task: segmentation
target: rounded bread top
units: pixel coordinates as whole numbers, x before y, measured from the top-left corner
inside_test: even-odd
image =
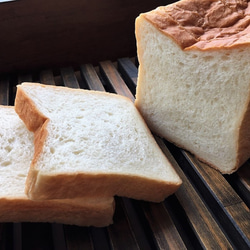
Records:
[[[155,27],[168,36],[169,36],[184,50],[196,49],[203,50],[223,48],[231,48],[237,46],[249,44],[250,46],[250,2],[246,0],[183,0],[172,4],[156,8],[155,10],[142,14],[142,16],[152,23]]]

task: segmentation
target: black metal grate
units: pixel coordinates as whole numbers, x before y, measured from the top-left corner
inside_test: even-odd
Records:
[[[161,148],[173,164],[183,181],[181,188],[174,194],[161,203],[153,203],[129,199],[116,196],[116,211],[114,217],[114,224],[106,228],[84,227],[45,223],[0,223],[0,249],[37,249],[41,250],[56,249],[64,250],[87,249],[192,249],[250,249],[250,215],[249,211],[250,203],[250,170],[248,161],[238,172],[229,176],[224,176],[196,160],[192,155],[159,138],[155,137]],[[123,58],[115,62],[105,61],[96,66],[90,64],[80,65],[78,69],[70,67],[54,70],[42,70],[38,72],[31,72],[0,77],[0,102],[5,105],[13,105],[15,96],[15,85],[23,81],[29,81],[66,86],[74,88],[81,88],[112,92],[127,96],[134,101],[137,77],[137,66],[135,59]]]

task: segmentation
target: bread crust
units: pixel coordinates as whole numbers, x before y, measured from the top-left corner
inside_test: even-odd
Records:
[[[27,192],[30,199],[36,199],[40,200],[47,199],[52,199],[56,197],[59,199],[66,198],[93,197],[101,197],[99,198],[114,196],[114,195],[127,197],[140,200],[145,200],[155,202],[161,202],[168,196],[174,193],[179,188],[181,181],[179,183],[175,183],[156,181],[136,176],[127,176],[116,174],[108,174],[98,173],[94,174],[88,173],[84,174],[80,173],[75,175],[68,175],[66,174],[45,176],[38,173],[35,185],[33,185],[31,192]],[[65,191],[65,187],[71,187],[66,190]],[[42,185],[39,185],[41,181]]]
[[[35,169],[35,165],[42,151],[43,146],[45,141],[48,134],[47,128],[47,124],[50,120],[40,112],[37,108],[33,101],[28,97],[24,91],[17,86],[18,90],[16,94],[15,103],[15,110],[19,116],[24,122],[27,128],[34,133],[34,145],[35,149],[34,153],[34,157],[30,166],[26,182],[25,192],[28,193],[32,189],[35,184],[37,177],[37,172]]]
[[[75,200],[57,200],[35,201],[30,200],[26,197],[21,198],[19,197],[13,198],[9,198],[0,198],[1,205],[0,208],[0,222],[43,222],[58,223],[81,226],[87,226],[104,227],[109,225],[113,223],[113,217],[115,206],[113,197],[104,202],[98,202],[98,200],[90,202],[86,199],[75,203]]]
[[[33,190],[37,180],[38,172],[35,168],[35,166],[39,158],[42,153],[44,144],[46,139],[48,135],[47,125],[49,121],[49,119],[46,119],[43,124],[41,124],[35,132],[34,130],[34,146],[35,150],[34,151],[34,156],[32,161],[30,167],[27,177],[26,181],[25,192],[28,193],[32,190]]]
[[[154,10],[141,15],[154,25],[159,30],[167,36],[172,38],[183,50],[211,50],[223,48],[224,49],[230,49],[234,47],[246,46],[250,46],[250,40],[249,36],[250,28],[250,3],[244,0],[242,1],[199,0],[183,0],[169,5],[160,7]]]
[[[39,128],[48,118],[41,113],[36,107],[33,101],[27,97],[27,96],[24,91],[17,86],[18,92],[17,90],[15,101],[15,111],[24,122],[29,131],[36,132]]]

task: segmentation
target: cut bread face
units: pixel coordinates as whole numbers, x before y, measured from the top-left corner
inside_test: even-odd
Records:
[[[179,32],[174,25],[164,24],[164,20],[170,18],[177,23],[183,5],[190,8],[188,13],[181,21],[185,24],[185,17],[191,19],[197,17],[197,10],[190,9],[192,5],[184,5],[188,2],[198,5],[198,1],[181,1],[175,4],[157,9],[139,16],[136,21],[136,34],[139,64],[138,80],[135,104],[151,130],[161,136],[196,155],[196,157],[223,173],[229,174],[236,171],[250,156],[250,132],[249,128],[250,120],[249,112],[250,90],[250,75],[249,71],[250,63],[249,59],[250,51],[249,38],[243,45],[241,39],[237,40],[230,48],[224,40],[230,39],[229,34],[227,38],[219,37],[215,42],[212,38],[213,47],[209,47],[204,40],[202,44],[189,44],[190,47],[184,46],[176,34]],[[223,1],[202,1],[203,5],[215,4]],[[211,28],[206,32],[212,34]],[[202,37],[207,37],[205,32]],[[206,12],[200,9],[200,13]],[[189,26],[190,30],[195,27]],[[188,29],[185,26],[182,30]],[[183,26],[178,26],[179,30]],[[181,37],[187,38],[187,35]]]
[[[132,102],[128,99],[119,95],[102,92],[62,87],[49,86],[33,83],[23,83],[17,87],[15,109],[28,128],[35,133],[35,156],[30,169],[26,184],[26,192],[31,199],[71,198],[91,196],[102,197],[109,197],[114,195],[159,202],[177,190],[182,182],[170,163],[160,149],[142,118]]]
[[[0,141],[1,139],[0,149],[0,222],[45,222],[71,224],[81,226],[95,226],[100,227],[107,226],[113,222],[114,202],[114,198],[97,199],[93,198],[85,199],[65,199],[57,200],[35,201],[29,200],[24,191],[26,179],[31,161],[33,157],[34,150],[33,137],[33,133],[28,130],[22,121],[15,112],[14,107],[0,106],[0,115],[1,113],[0,124],[1,128],[0,133]]]

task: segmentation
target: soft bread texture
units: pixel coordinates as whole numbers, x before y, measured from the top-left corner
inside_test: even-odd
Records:
[[[139,64],[139,71],[135,105],[139,110],[152,131],[181,147],[193,153],[201,160],[222,172],[228,174],[237,170],[250,156],[250,112],[249,108],[250,94],[250,75],[249,71],[250,63],[249,8],[248,1],[210,1],[206,0],[200,1],[193,0],[189,1],[184,0],[168,6],[158,8],[150,12],[142,14],[136,19],[136,34]]]
[[[113,222],[114,202],[114,198],[97,199],[93,198],[85,199],[67,199],[57,200],[35,201],[28,199],[24,191],[25,187],[26,178],[33,155],[34,150],[33,137],[33,133],[29,132],[14,110],[14,107],[0,106],[0,128],[0,141],[1,139],[0,149],[0,222],[48,222],[68,224],[72,224],[82,226],[107,226]]]
[[[24,83],[17,87],[17,92],[15,106],[17,112],[28,128],[35,133],[35,156],[30,169],[26,185],[26,192],[31,199],[72,198],[90,196],[110,197],[115,195],[158,202],[163,200],[168,196],[176,191],[181,184],[181,180],[158,146],[147,126],[132,102],[128,99],[119,95],[102,92],[51,86],[33,83]]]

